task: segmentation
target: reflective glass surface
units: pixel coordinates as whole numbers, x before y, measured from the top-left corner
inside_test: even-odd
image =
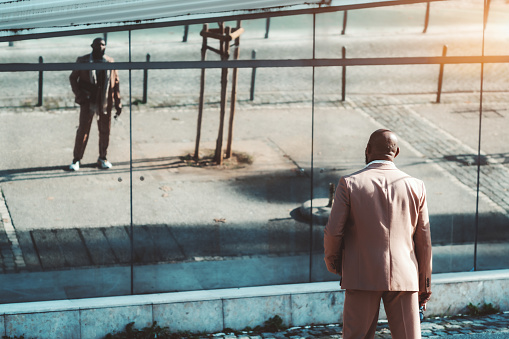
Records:
[[[483,1],[442,1],[432,3],[426,20],[427,3],[333,12],[226,22],[223,26],[244,28],[238,47],[233,40],[224,59],[293,61],[306,58],[307,64],[220,69],[208,67],[155,69],[120,69],[118,73],[123,109],[117,120],[114,99],[110,131],[102,135],[109,135],[106,158],[113,166],[106,170],[97,167],[100,146],[98,120],[102,113],[88,115],[89,136],[78,172],[71,170],[80,118],[80,102],[71,89],[70,70],[16,71],[0,72],[0,245],[0,302],[32,301],[337,280],[323,264],[323,235],[331,193],[341,177],[364,167],[364,152],[369,135],[378,128],[390,128],[400,137],[401,154],[395,159],[398,168],[424,181],[426,185],[434,254],[433,273],[509,268],[506,245],[508,240],[507,125],[508,63],[451,63],[439,65],[431,57],[483,55]],[[204,25],[195,25],[22,41],[0,44],[0,63],[74,64],[78,57],[90,54],[92,41],[99,36],[106,41],[106,54],[119,62],[221,61],[219,40],[208,37],[205,57],[202,53]],[[484,55],[507,56],[507,3],[492,0],[484,38]],[[371,58],[373,65],[309,67],[311,59]],[[415,63],[404,62],[405,57],[430,57]],[[84,70],[81,75],[103,77],[93,70]],[[218,23],[210,23],[207,29],[218,29]],[[113,73],[106,71],[107,81]]]
[[[71,71],[22,72],[2,73],[1,91],[8,94],[1,102],[1,169],[2,259],[2,302],[62,299],[125,294],[130,292],[129,266],[130,258],[129,236],[125,229],[130,220],[129,169],[129,129],[112,122],[110,134],[106,129],[108,125],[108,114],[100,113],[93,114],[89,101],[83,97],[81,110],[71,89],[70,78],[74,78],[77,92],[84,96],[81,80],[90,75],[88,71],[75,71],[76,77],[70,77]],[[78,56],[88,55],[91,51],[90,45],[95,36],[72,37],[14,42],[14,46],[1,48],[6,61],[33,63],[40,55],[45,63],[67,62],[73,64]],[[109,36],[106,55],[125,54],[126,33]],[[99,169],[97,162],[101,152],[114,166],[108,170]],[[128,78],[120,73],[121,92],[128,92]],[[75,156],[79,162],[79,171],[69,170]],[[99,125],[104,134],[99,142]],[[111,78],[111,71],[105,71],[106,77]],[[129,106],[128,98],[124,97],[124,105]]]

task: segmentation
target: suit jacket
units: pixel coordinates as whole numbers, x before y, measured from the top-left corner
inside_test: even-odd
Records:
[[[397,169],[393,162],[387,163],[373,163],[357,172],[340,179],[329,219],[324,232],[325,261],[329,271],[342,276],[341,288],[377,291],[410,291],[431,292],[430,286],[432,267],[431,239],[425,187],[422,181],[416,179]]]
[[[73,70],[69,78],[72,90],[75,95],[75,102],[80,105],[88,105],[92,104],[96,106],[100,113],[111,113],[113,104],[118,112],[122,107],[119,86],[118,70],[108,70],[104,79],[104,83],[102,87],[102,92],[100,96],[96,96],[92,89],[98,84],[95,75],[95,70]],[[76,63],[92,63],[91,53],[77,58]],[[113,58],[104,55],[103,58],[103,62],[114,62]],[[94,97],[101,98],[101,100],[97,102],[92,102],[91,98]]]

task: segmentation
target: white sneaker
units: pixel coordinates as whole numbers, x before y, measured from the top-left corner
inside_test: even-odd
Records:
[[[69,166],[70,171],[71,170],[72,171],[78,171],[80,167],[80,162],[78,161],[74,162]]]
[[[99,168],[104,169],[108,169],[112,168],[112,165],[108,160],[104,159],[98,158],[97,163]]]

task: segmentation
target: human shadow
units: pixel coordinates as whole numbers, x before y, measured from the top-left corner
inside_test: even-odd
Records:
[[[167,157],[163,157],[136,159],[129,161],[123,161],[114,163],[114,167],[110,169],[106,170],[99,169],[97,163],[86,163],[80,164],[80,171],[73,171],[69,169],[69,165],[46,166],[18,168],[0,170],[0,183],[5,182],[35,180],[48,179],[75,176],[95,176],[116,173],[129,173],[131,169],[131,164],[133,172],[178,168],[188,166],[180,156],[171,156]]]

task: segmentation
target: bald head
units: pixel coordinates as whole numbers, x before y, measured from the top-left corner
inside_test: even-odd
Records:
[[[394,161],[394,157],[395,159],[399,153],[398,140],[396,135],[392,131],[385,129],[379,129],[372,133],[369,139],[366,149],[365,153],[366,157],[366,163],[376,160],[385,160]]]
[[[92,49],[92,56],[94,60],[101,60],[103,57],[105,53],[106,44],[103,38],[95,38],[92,43],[91,45]]]

